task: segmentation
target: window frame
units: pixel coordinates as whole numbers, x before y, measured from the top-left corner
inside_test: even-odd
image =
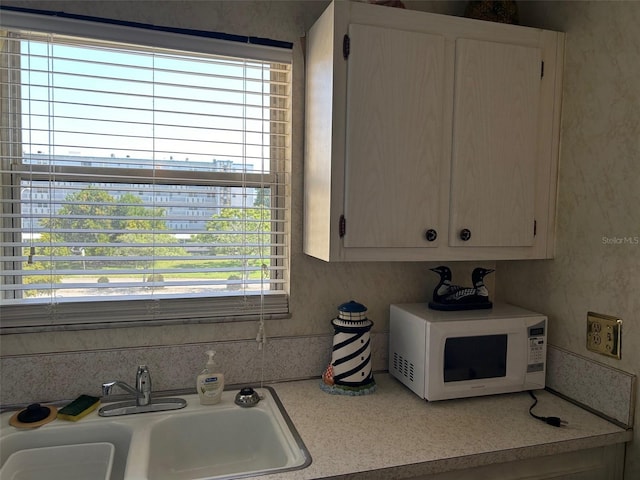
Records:
[[[90,302],[63,302],[28,304],[0,305],[0,334],[41,331],[110,328],[129,326],[256,320],[289,317],[288,300],[288,273],[290,258],[286,242],[289,231],[289,205],[277,204],[271,206],[272,211],[282,212],[282,218],[272,215],[272,221],[285,222],[283,231],[272,230],[272,245],[280,244],[288,253],[272,251],[282,264],[282,290],[274,292],[261,290],[260,294],[231,295],[217,297],[94,301]],[[4,28],[36,31],[164,49],[238,57],[283,64],[292,65],[291,44],[277,41],[147,25],[63,14],[52,16],[52,12],[24,12],[2,7]],[[290,146],[285,144],[287,154],[278,172],[273,169],[274,159],[270,174],[232,173],[215,172],[215,177],[236,184],[241,176],[243,181],[254,180],[266,186],[275,185],[285,190],[289,189]],[[22,157],[14,150],[21,147],[21,138],[1,138],[0,151],[12,158]],[[19,172],[1,174],[13,177],[1,179],[0,188],[12,189],[11,195],[15,200],[20,194]],[[77,181],[82,178],[83,168],[66,167],[60,169],[56,181],[72,180]],[[14,93],[10,99],[3,99],[3,108],[8,107],[12,115],[20,116],[20,97]],[[286,123],[289,135],[291,131],[291,73],[289,69],[288,104]],[[47,167],[32,165],[30,175],[46,175]],[[289,197],[286,192],[279,192],[273,197],[286,204]],[[140,170],[141,184],[151,180],[149,171]],[[2,235],[12,235],[8,231],[12,226],[3,218]],[[20,262],[12,261],[7,267],[15,270]],[[2,128],[2,136],[9,130],[19,131],[20,127],[7,130]],[[14,259],[22,255],[12,251]],[[103,313],[96,317],[92,311]],[[88,318],[88,306],[92,312]],[[212,310],[212,301],[217,305]],[[134,173],[127,169],[129,176]],[[6,153],[5,148],[13,149]],[[22,246],[12,247],[21,250]]]

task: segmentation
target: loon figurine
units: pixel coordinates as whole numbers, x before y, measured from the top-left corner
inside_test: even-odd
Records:
[[[434,297],[432,302],[429,302],[429,307],[436,310],[461,310],[484,309],[492,308],[492,303],[489,299],[489,293],[484,283],[485,276],[495,271],[494,270],[480,267],[474,269],[472,273],[472,287],[460,287],[449,283],[447,285],[447,272],[438,268],[434,270],[441,275],[441,282],[442,286],[438,285],[434,291]],[[445,294],[445,289],[451,289],[450,293]],[[452,276],[449,270],[448,277]]]
[[[440,302],[450,295],[464,288],[465,287],[451,284],[452,276],[451,270],[446,266],[439,266],[430,270],[440,275],[440,281],[433,290],[433,302]]]

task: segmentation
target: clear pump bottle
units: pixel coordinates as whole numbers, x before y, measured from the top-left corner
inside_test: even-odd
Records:
[[[206,352],[209,357],[205,367],[201,373],[197,377],[197,391],[200,399],[200,403],[204,405],[212,405],[220,402],[223,390],[224,390],[224,374],[216,372],[214,360],[216,353],[213,349]]]

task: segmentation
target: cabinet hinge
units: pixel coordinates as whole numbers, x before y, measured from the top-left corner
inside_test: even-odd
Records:
[[[345,34],[343,38],[343,56],[345,60],[347,60],[349,56],[350,52],[350,38],[348,34]]]
[[[339,237],[342,238],[343,238],[346,232],[346,220],[344,216],[345,215],[341,215],[339,221]]]
[[[545,77],[544,76],[544,61],[542,61],[541,64],[541,78]]]
[[[534,220],[533,233],[534,237],[536,236],[537,230],[537,222],[538,221]]]

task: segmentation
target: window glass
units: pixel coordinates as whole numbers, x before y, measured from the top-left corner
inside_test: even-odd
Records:
[[[1,32],[2,102],[1,228],[2,269],[0,284],[3,308],[2,327],[33,325],[192,318],[238,318],[287,312],[286,285],[288,258],[286,227],[287,166],[289,149],[290,64],[245,58],[153,48],[15,29]]]

